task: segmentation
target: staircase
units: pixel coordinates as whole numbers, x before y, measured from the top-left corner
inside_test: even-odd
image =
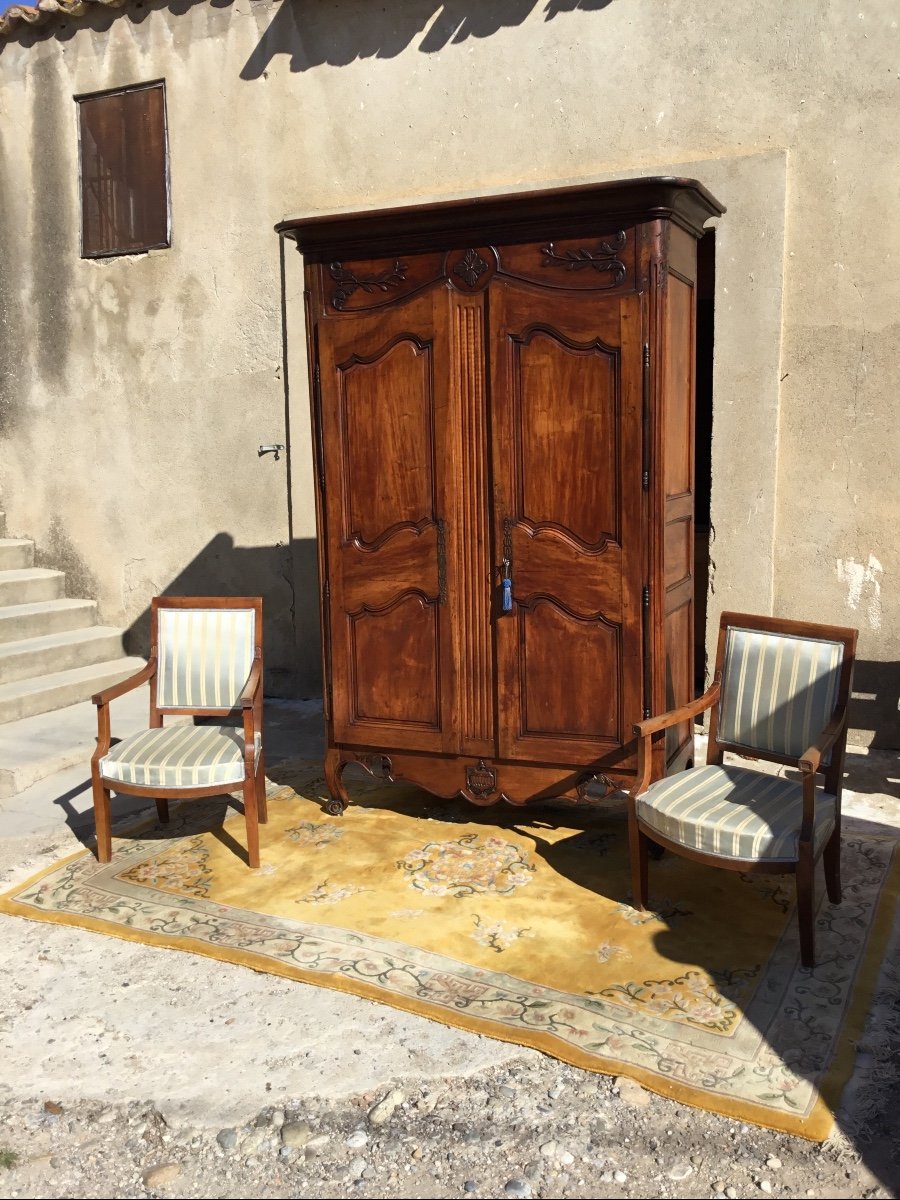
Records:
[[[5,518],[0,512],[0,725],[73,705],[140,670],[144,660],[124,656],[121,630],[98,625],[97,601],[66,598],[64,572],[34,567],[34,542],[5,537]]]

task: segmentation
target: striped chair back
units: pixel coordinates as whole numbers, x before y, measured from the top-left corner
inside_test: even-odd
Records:
[[[798,757],[812,744],[830,720],[838,701],[844,646],[842,642],[729,626],[726,633],[717,737],[720,742],[752,751]]]
[[[254,658],[255,611],[251,608],[229,609],[162,608],[157,609],[158,633],[157,705],[162,708],[204,709],[234,707],[247,681]]]

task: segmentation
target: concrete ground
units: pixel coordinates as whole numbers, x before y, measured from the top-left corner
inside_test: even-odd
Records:
[[[340,992],[308,986],[200,957],[132,944],[81,930],[0,917],[0,1097],[47,1096],[62,1103],[93,1099],[116,1103],[150,1099],[169,1120],[219,1127],[244,1119],[267,1104],[287,1102],[291,1096],[347,1097],[394,1080],[425,1080],[474,1072],[503,1062],[535,1058],[537,1053],[459,1031]],[[87,842],[93,833],[88,757],[0,802],[0,889],[4,890]],[[322,757],[323,723],[320,702],[268,702],[264,715],[268,775],[277,779],[279,763],[299,757]],[[146,690],[112,705],[112,735],[124,736],[146,725]],[[70,739],[96,720],[92,704],[74,706],[60,717]],[[113,802],[114,816],[123,824],[148,807],[144,801],[124,796]]]
[[[63,1104],[93,1099],[110,1104],[151,1100],[166,1119],[217,1128],[247,1119],[266,1105],[288,1103],[293,1096],[346,1097],[394,1083],[413,1086],[432,1080],[464,1076],[503,1064],[525,1068],[543,1058],[536,1052],[456,1030],[352,996],[269,976],[200,957],[130,943],[80,930],[1,916],[0,932],[0,1099],[46,1098]],[[93,829],[87,758],[0,802],[0,889],[4,890],[88,841]],[[847,758],[846,830],[895,831],[900,825],[900,754],[852,749]],[[322,754],[322,715],[317,701],[269,702],[265,730],[269,776],[277,781],[279,764],[296,757],[316,758]],[[147,694],[113,708],[113,735],[124,735],[145,722]],[[130,820],[143,803],[123,797],[114,808],[120,820]],[[94,711],[89,704],[67,712],[59,719],[84,726]]]

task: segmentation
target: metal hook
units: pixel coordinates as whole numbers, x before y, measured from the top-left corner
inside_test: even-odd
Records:
[[[260,445],[258,448],[258,456],[261,457],[266,454],[273,453],[276,462],[280,460],[280,452],[286,449],[285,448],[284,444],[272,444],[268,445]]]

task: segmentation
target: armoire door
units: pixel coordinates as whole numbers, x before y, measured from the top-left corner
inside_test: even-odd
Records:
[[[605,757],[622,760],[621,747],[632,740],[631,723],[641,719],[642,606],[641,471],[642,365],[640,298],[555,291],[498,277],[492,284],[490,327],[492,369],[493,503],[495,550],[499,567],[508,558],[512,611],[496,613],[498,739],[501,758],[584,765]]]
[[[439,752],[449,748],[454,690],[452,645],[446,601],[446,513],[454,501],[448,494],[447,398],[449,383],[445,307],[436,303],[433,289],[395,305],[318,321],[316,349],[326,525],[326,651],[332,684],[331,705],[335,741],[358,745]]]

